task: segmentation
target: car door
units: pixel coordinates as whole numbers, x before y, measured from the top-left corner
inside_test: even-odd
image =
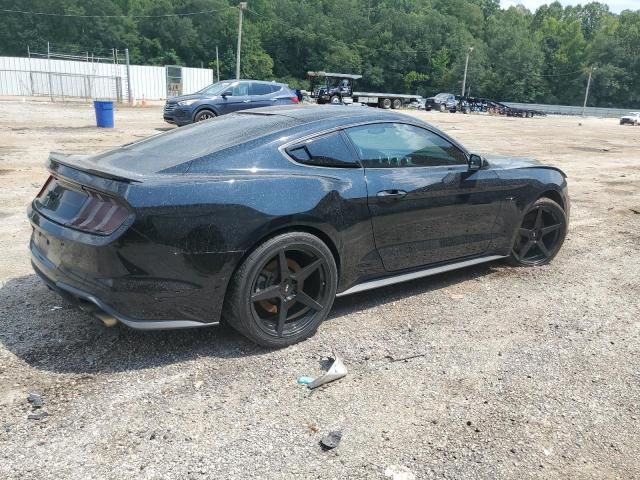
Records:
[[[251,108],[256,108],[270,106],[276,102],[273,102],[271,97],[272,91],[272,86],[267,83],[257,82],[251,82],[249,90],[249,94],[251,102]]]
[[[233,84],[225,93],[232,93],[224,96],[221,100],[219,110],[221,110],[223,114],[231,113],[240,110],[250,108],[251,100],[249,94],[250,82],[244,81],[240,81]]]
[[[494,171],[483,169],[470,172],[466,153],[447,139],[425,128],[403,123],[376,123],[347,129],[346,133],[356,150],[365,169],[369,207],[372,218],[375,242],[386,270],[395,271],[466,257],[481,255],[489,245],[500,204],[494,191],[498,178]]]

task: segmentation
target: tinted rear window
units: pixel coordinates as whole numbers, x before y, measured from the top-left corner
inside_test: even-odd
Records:
[[[272,89],[270,85],[261,83],[253,82],[252,82],[249,93],[251,95],[267,95],[271,93],[272,93]]]

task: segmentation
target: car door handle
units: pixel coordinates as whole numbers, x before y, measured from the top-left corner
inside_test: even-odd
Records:
[[[380,191],[377,193],[377,197],[383,198],[394,199],[400,199],[406,196],[407,192],[403,190],[392,189],[390,190],[386,190]]]
[[[243,103],[248,103],[252,101],[249,99],[245,99],[247,100],[243,100]]]

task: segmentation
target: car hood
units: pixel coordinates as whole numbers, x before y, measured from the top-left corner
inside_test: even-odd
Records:
[[[541,163],[537,160],[525,157],[510,157],[494,155],[484,155],[483,157],[489,165],[489,168],[496,170],[523,169],[524,168],[540,168],[557,170],[566,177],[566,174],[559,168]]]
[[[173,97],[167,99],[167,103],[172,104],[178,103],[178,102],[186,100],[197,99],[195,100],[204,99],[208,99],[217,97],[216,95],[210,96],[205,95],[201,94],[191,94],[187,95],[184,95]]]
[[[632,115],[625,115],[621,117],[621,119],[636,120],[640,119],[639,118],[639,117]]]

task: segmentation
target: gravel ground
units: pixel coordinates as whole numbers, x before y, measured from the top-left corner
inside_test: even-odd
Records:
[[[279,352],[256,347],[228,329],[143,333],[119,327],[106,328],[49,292],[31,271],[26,246],[30,231],[24,210],[47,176],[42,166],[48,151],[94,152],[166,129],[159,107],[117,110],[115,130],[95,130],[90,106],[2,101],[0,107],[0,376],[0,479],[164,478],[388,478],[451,478],[495,479],[640,478],[640,277],[640,128],[620,127],[616,120],[566,118],[514,119],[418,112],[475,151],[535,157],[561,167],[568,173],[573,206],[570,230],[563,250],[550,266],[516,270],[498,262],[336,300],[333,312],[314,338]],[[316,376],[334,350],[350,370],[346,378],[312,392],[296,383],[298,375]],[[321,437],[334,429],[343,432],[338,448],[325,452],[318,446]],[[26,399],[32,391],[42,395],[44,407],[36,409]]]

